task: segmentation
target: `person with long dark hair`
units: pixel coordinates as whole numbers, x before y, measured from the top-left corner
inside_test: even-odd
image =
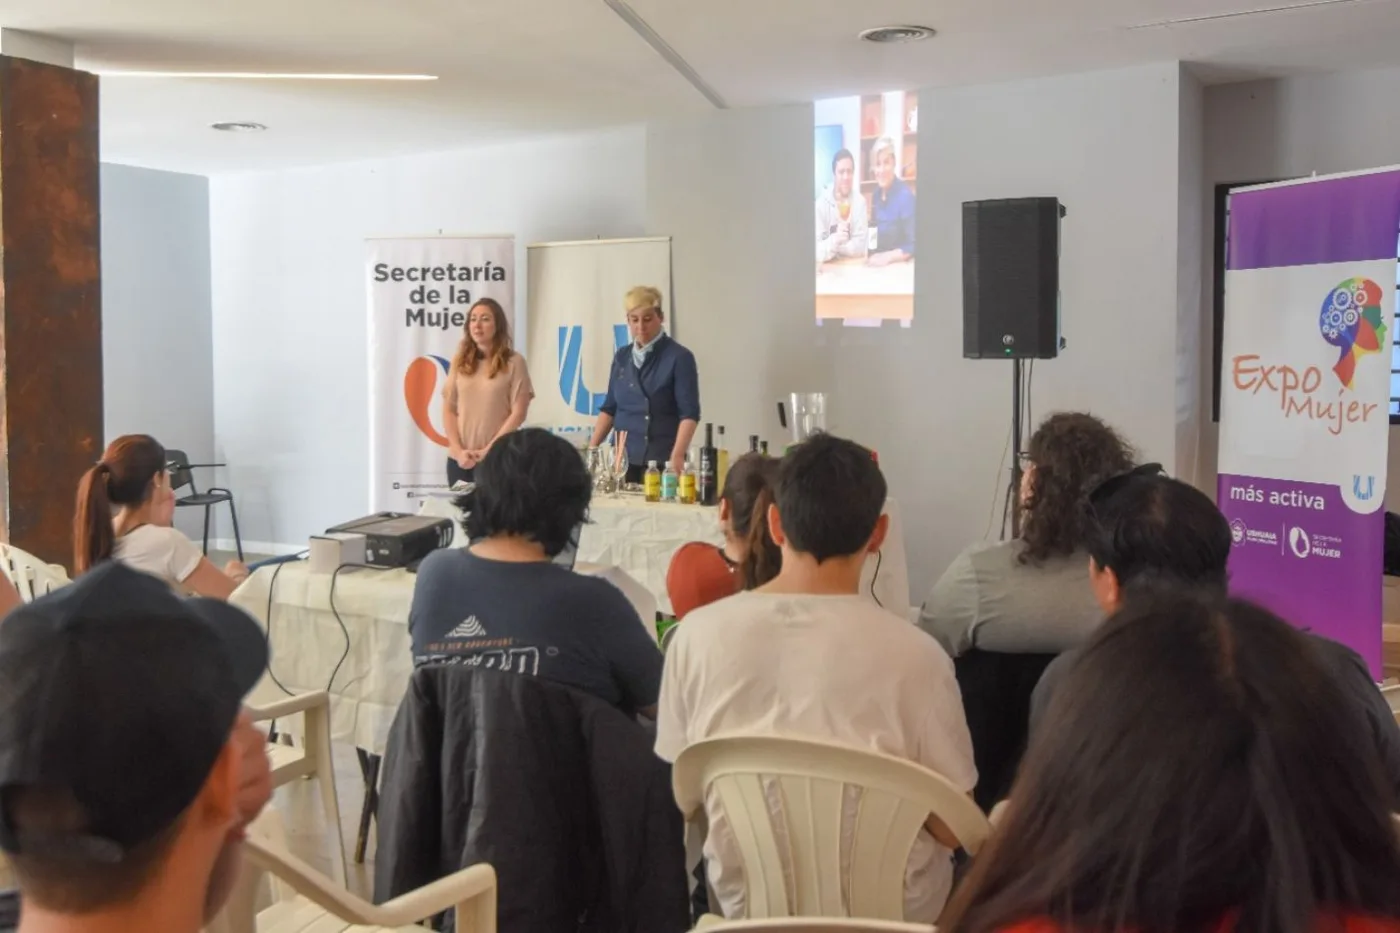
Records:
[[[1089,588],[1086,544],[1089,527],[1084,505],[1090,492],[1105,480],[1133,467],[1134,451],[1115,430],[1096,417],[1083,413],[1057,413],[1046,419],[1032,435],[1024,459],[1018,506],[1022,517],[1020,537],[1000,544],[973,546],[958,556],[931,590],[922,607],[918,622],[955,658],[972,648],[1007,653],[1058,653],[1084,642],[1104,617]]]
[[[763,585],[777,575],[781,561],[781,550],[771,536],[766,517],[768,508],[772,503],[779,466],[779,460],[751,452],[736,460],[729,471],[720,497],[718,511],[725,542],[721,548],[704,542],[691,542],[684,545],[672,556],[667,575],[667,589],[675,618],[680,621],[691,611],[743,590],[751,590]]]
[[[170,485],[165,449],[152,436],[127,434],[111,442],[100,461],[83,474],[78,487],[74,522],[75,572],[81,574],[104,560],[113,559],[162,579],[179,591],[226,600],[249,574],[247,566],[231,560],[222,571],[213,565],[194,542],[172,526],[175,497]]]
[[[524,358],[514,348],[503,307],[492,298],[481,298],[472,305],[443,390],[443,428],[448,440],[447,472],[449,485],[472,479],[474,469],[494,442],[502,436],[517,429],[525,422],[534,391]]]
[[[1366,729],[1319,652],[1319,642],[1253,604],[1181,590],[1164,590],[1131,602],[1092,639],[1051,700],[1044,727],[1034,737],[1002,818],[938,925],[944,933],[1371,933],[1400,930],[1400,842],[1392,816],[1397,802]]]

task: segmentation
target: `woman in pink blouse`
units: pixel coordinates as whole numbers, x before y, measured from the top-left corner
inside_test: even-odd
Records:
[[[524,358],[513,349],[507,321],[501,305],[492,298],[482,298],[472,305],[443,393],[443,424],[449,447],[447,474],[449,485],[462,481],[471,481],[474,469],[497,438],[520,427],[525,421],[534,392]]]

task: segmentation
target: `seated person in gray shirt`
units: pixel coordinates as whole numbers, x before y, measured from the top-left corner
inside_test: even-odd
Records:
[[[1090,588],[1105,613],[1112,614],[1157,590],[1186,587],[1224,594],[1227,586],[1227,562],[1233,545],[1228,521],[1209,497],[1189,484],[1164,476],[1155,463],[1111,479],[1090,495],[1089,513],[1094,527],[1090,539]],[[1393,788],[1400,794],[1400,728],[1363,660],[1354,650],[1323,637],[1308,635],[1320,661],[1352,703],[1355,715],[1364,719]],[[1030,729],[1034,736],[1057,687],[1077,660],[1082,648],[1063,653],[1046,669],[1031,698]]]
[[[1022,514],[1021,537],[1004,543],[974,546],[957,557],[933,588],[922,607],[918,622],[955,659],[972,648],[995,652],[1055,654],[1084,642],[1103,617],[1088,590],[1085,503],[1088,493],[1106,479],[1132,468],[1134,451],[1115,430],[1089,413],[1058,413],[1047,418],[1034,433],[1025,452],[1018,505]]]
[[[608,581],[583,575],[555,560],[576,548],[578,530],[587,518],[593,484],[577,450],[566,441],[540,429],[524,429],[498,438],[476,468],[475,485],[464,526],[470,546],[436,551],[423,561],[417,576],[409,619],[414,664],[457,663],[536,676],[598,696],[622,709],[654,718],[662,671],[662,655],[625,595]]]

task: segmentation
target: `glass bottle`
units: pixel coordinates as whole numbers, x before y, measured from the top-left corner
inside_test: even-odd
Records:
[[[697,474],[691,454],[687,452],[683,468],[679,478],[679,484],[678,499],[681,504],[694,505],[697,499]]]
[[[725,442],[725,427],[721,425],[718,429],[717,460],[716,491],[716,499],[722,494],[724,490],[729,468],[730,455]]]

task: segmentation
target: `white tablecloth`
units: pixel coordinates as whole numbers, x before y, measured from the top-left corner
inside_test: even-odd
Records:
[[[578,553],[579,562],[618,567],[650,591],[658,607],[669,615],[671,608],[665,577],[673,554],[684,544],[693,540],[723,545],[717,509],[668,503],[648,503],[639,495],[628,494],[618,499],[599,496],[592,501],[589,523],[581,531]],[[890,528],[881,555],[868,558],[862,580],[862,592],[872,593],[884,607],[907,619],[910,607],[907,561],[902,526],[896,501],[888,498],[885,510],[890,517]],[[420,513],[460,519],[460,514],[449,500],[428,499],[420,505]]]
[[[647,587],[652,592],[663,612],[670,614],[671,606],[666,585],[666,577],[671,559],[677,550],[686,542],[701,541],[722,546],[724,541],[720,527],[717,508],[669,503],[649,503],[638,495],[625,495],[619,499],[595,497],[590,510],[590,520],[581,533],[578,554],[579,560],[618,566]]]
[[[326,690],[331,694],[332,738],[382,755],[389,729],[413,670],[407,623],[415,577],[405,570],[347,569],[336,577],[334,612],[330,601],[331,575],[312,575],[305,560],[258,569],[233,595],[230,600],[270,627],[271,673],[293,693]],[[618,568],[579,563],[576,570],[610,580],[628,596],[654,639],[656,604],[647,589]],[[252,699],[255,705],[284,695],[266,679]],[[332,683],[331,679],[343,654],[344,660]],[[273,587],[269,616],[269,585]]]

